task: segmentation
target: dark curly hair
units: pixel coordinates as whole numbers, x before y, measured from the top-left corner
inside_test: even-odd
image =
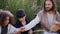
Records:
[[[4,26],[4,22],[6,19],[6,17],[9,17],[9,24],[15,23],[12,21],[14,19],[8,14],[4,12],[0,12],[0,25],[3,26]]]

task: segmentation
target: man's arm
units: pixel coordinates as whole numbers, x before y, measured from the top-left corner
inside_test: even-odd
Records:
[[[38,16],[37,15],[35,19],[34,19],[28,24],[24,26],[25,30],[26,31],[32,28],[40,22],[40,20]]]

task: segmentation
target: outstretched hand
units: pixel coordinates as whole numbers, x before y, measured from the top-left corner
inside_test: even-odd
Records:
[[[25,30],[25,28],[23,27],[19,27],[21,28],[17,28],[15,32],[14,33],[14,34],[18,34],[18,33],[26,31]]]
[[[24,32],[25,28],[24,27],[20,27],[19,29],[18,27],[16,31],[20,32]]]

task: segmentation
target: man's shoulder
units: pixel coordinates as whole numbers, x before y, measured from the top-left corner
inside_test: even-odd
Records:
[[[43,10],[41,10],[36,14],[38,15],[42,15],[43,14]]]
[[[41,10],[37,13],[43,13],[43,10]]]

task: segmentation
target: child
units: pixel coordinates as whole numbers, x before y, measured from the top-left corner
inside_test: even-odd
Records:
[[[0,34],[15,34],[15,32],[18,32],[18,28],[16,28],[10,24],[15,22],[11,21],[13,20],[11,17],[11,15],[7,13],[2,10],[0,13]],[[20,32],[20,29],[19,30]]]
[[[26,15],[24,11],[25,10],[20,9],[22,10],[17,10],[16,14],[17,18],[16,24],[14,25],[16,28],[20,28],[20,27],[24,26],[29,23],[29,20],[26,19]],[[21,32],[21,34],[29,34],[27,33],[32,34],[32,29],[28,30],[30,31]]]

